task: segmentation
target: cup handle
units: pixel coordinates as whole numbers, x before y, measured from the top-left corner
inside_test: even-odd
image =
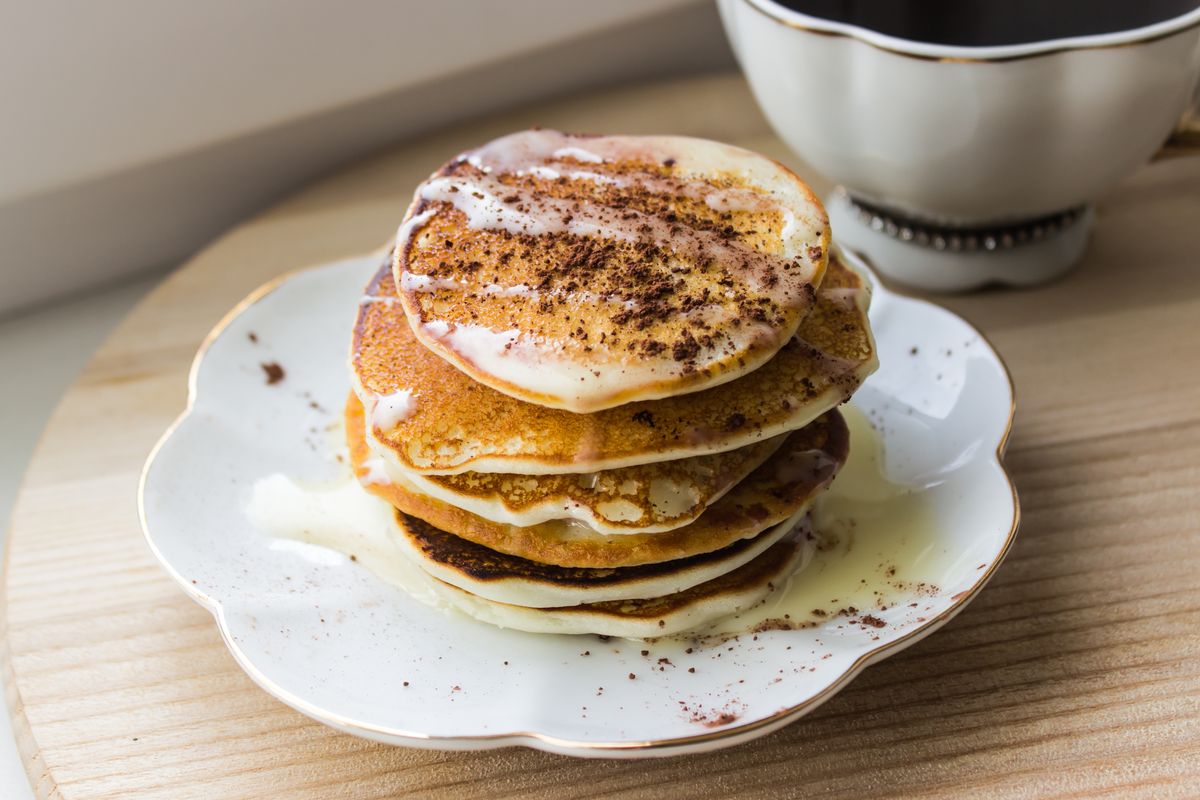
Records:
[[[1187,155],[1200,154],[1200,95],[1195,103],[1186,111],[1173,131],[1156,154],[1153,160],[1158,160]]]

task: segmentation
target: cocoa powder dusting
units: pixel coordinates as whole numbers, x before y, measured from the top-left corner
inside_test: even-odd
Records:
[[[285,378],[286,373],[282,366],[275,362],[261,363],[260,365],[265,374],[267,384],[272,385],[277,384]]]
[[[532,338],[565,339],[584,353],[606,350],[656,359],[669,355],[683,375],[706,372],[704,354],[736,353],[739,348],[737,330],[751,326],[777,330],[793,319],[796,291],[779,292],[780,285],[794,282],[795,268],[808,265],[779,257],[761,239],[773,229],[763,214],[775,214],[769,193],[763,193],[763,208],[720,210],[706,202],[708,193],[761,191],[734,178],[676,174],[673,156],[654,162],[633,157],[587,164],[587,170],[621,180],[589,180],[562,173],[548,177],[507,167],[493,170],[461,157],[440,170],[438,177],[499,182],[498,200],[522,212],[567,226],[587,218],[599,232],[583,234],[561,230],[546,233],[461,227],[452,203],[435,200],[450,212],[433,217],[426,240],[415,238],[400,256],[407,271],[433,279],[495,285],[528,287],[528,293],[503,294],[505,304],[526,305],[546,319],[528,332]],[[560,325],[583,302],[599,313],[580,324]],[[435,291],[420,296],[421,305],[445,302]],[[557,171],[556,161],[573,161],[571,156],[557,156],[545,162]],[[813,261],[824,255],[818,244],[806,253]],[[495,273],[483,276],[481,264],[499,265]],[[796,285],[812,302],[812,286]],[[610,238],[605,232],[611,228],[627,234]],[[663,244],[662,232],[670,231],[670,244]]]

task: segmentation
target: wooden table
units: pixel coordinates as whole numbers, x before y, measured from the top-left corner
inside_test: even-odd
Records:
[[[171,276],[138,307],[104,345],[55,413],[31,467],[15,514],[5,582],[9,703],[32,781],[42,798],[386,797],[407,792],[430,797],[585,797],[778,795],[867,796],[1198,796],[1200,787],[1200,159],[1177,159],[1147,167],[1101,203],[1096,234],[1083,264],[1063,281],[1029,291],[994,291],[939,300],[979,325],[1007,358],[1018,388],[1019,413],[1008,461],[1023,498],[1024,524],[1012,554],[979,599],[944,630],[868,672],[814,714],[767,739],[713,754],[651,762],[583,761],[521,749],[471,753],[441,753],[381,746],[333,732],[282,705],[254,686],[229,657],[207,612],[187,600],[151,557],[139,530],[134,503],[137,478],[148,449],[184,405],[188,362],[207,329],[240,297],[279,272],[372,248],[394,231],[416,182],[447,157],[502,132],[534,124],[595,131],[681,133],[731,141],[778,157],[811,176],[770,132],[739,77],[721,76],[591,95],[462,126],[350,167],[231,231]]]

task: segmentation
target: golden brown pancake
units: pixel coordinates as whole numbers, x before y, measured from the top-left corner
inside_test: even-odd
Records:
[[[806,511],[749,539],[743,539],[717,551],[656,564],[619,568],[570,568],[544,564],[501,553],[441,531],[423,521],[397,511],[398,542],[411,559],[432,576],[485,599],[515,605],[541,608],[656,597],[680,592],[740,567],[801,526],[807,531]]]
[[[866,312],[869,293],[861,277],[832,257],[816,303],[794,336],[771,360],[749,374],[723,385],[683,396],[634,403],[590,414],[578,414],[519,401],[476,382],[418,343],[397,303],[391,268],[382,268],[367,288],[354,333],[350,360],[357,394],[372,414],[371,435],[385,457],[400,471],[442,475],[468,471],[534,474],[593,472],[730,450],[798,429],[848,398],[877,364]]]
[[[475,380],[520,400],[579,413],[706,389],[742,376],[769,360],[791,337],[810,307],[826,266],[830,232],[823,207],[807,186],[792,171],[760,155],[727,145],[683,137],[582,136],[532,129],[503,137],[452,160],[421,185],[397,238],[394,268],[402,302],[418,341]]]
[[[547,608],[533,608],[496,602],[475,595],[430,576],[427,583],[441,599],[460,611],[481,621],[502,627],[540,633],[579,634],[585,633],[632,638],[653,638],[690,630],[750,608],[761,602],[778,586],[782,586],[803,563],[809,544],[801,534],[784,538],[741,567],[683,591],[654,598],[626,600]]]
[[[783,522],[803,509],[827,486],[846,459],[849,444],[848,431],[839,412],[830,411],[806,427],[789,435],[784,444],[763,464],[711,506],[690,525],[663,533],[606,535],[594,533],[575,522],[555,521],[522,527],[493,522],[426,495],[400,483],[376,483],[367,462],[373,457],[367,445],[361,404],[351,401],[346,406],[345,425],[351,465],[366,488],[402,511],[444,531],[499,552],[542,563],[568,567],[591,568],[630,567],[678,559],[718,550]]]
[[[583,474],[526,475],[499,473],[465,472],[452,475],[427,475],[400,472],[377,455],[373,466],[377,474],[412,487],[418,492],[496,522],[524,527],[554,520],[576,520],[596,532],[608,534],[652,533],[671,530],[689,524],[708,507],[772,455],[787,438],[786,434],[728,451],[677,460]],[[352,392],[348,402],[358,406],[357,417],[362,418],[361,403]]]

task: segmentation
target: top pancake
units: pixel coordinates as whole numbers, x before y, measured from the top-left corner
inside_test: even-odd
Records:
[[[765,157],[724,144],[682,137],[581,136],[533,129],[497,139],[448,163],[420,186],[396,242],[394,272],[405,311],[420,342],[473,379],[519,400],[580,413],[700,390],[735,379],[768,361],[791,337],[810,307],[826,266],[830,232],[824,210],[809,188],[792,172]]]
[[[861,277],[832,257],[816,303],[793,339],[762,367],[728,384],[688,395],[635,403],[590,414],[578,414],[522,402],[475,382],[417,343],[402,311],[397,307],[392,273],[385,266],[367,287],[355,327],[351,355],[355,389],[368,414],[373,447],[400,471],[449,475],[469,471],[533,474],[586,473],[729,450],[800,428],[849,397],[877,364],[867,317],[868,291]]]

